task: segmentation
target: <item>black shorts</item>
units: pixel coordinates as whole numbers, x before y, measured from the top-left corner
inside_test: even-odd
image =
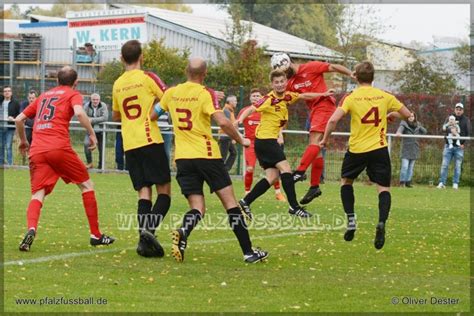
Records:
[[[128,169],[134,188],[137,191],[144,187],[150,187],[157,184],[165,184],[171,182],[169,163],[164,147],[163,143],[159,144],[153,144],[138,148],[126,151],[125,153],[127,169]]]
[[[342,178],[356,179],[363,170],[366,169],[369,179],[373,182],[385,187],[390,187],[391,177],[391,164],[387,146],[379,149],[364,153],[352,153],[348,151],[346,153],[342,164],[341,175]]]
[[[255,141],[255,152],[260,165],[264,169],[272,168],[276,168],[276,164],[282,161],[287,160],[283,150],[282,146],[279,145],[276,139],[260,139],[256,138]]]
[[[204,181],[208,184],[211,193],[222,189],[232,184],[229,174],[225,167],[224,163],[222,159],[181,159],[176,160],[177,172],[176,178],[181,189],[182,194],[187,197],[192,194],[203,195],[203,185]]]

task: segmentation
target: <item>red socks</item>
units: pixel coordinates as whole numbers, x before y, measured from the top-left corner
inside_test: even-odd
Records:
[[[98,238],[100,238],[102,234],[101,233],[99,229],[98,216],[98,209],[94,191],[89,191],[82,194],[83,203],[88,220],[91,234]]]
[[[280,182],[278,179],[274,184],[274,188],[275,190],[279,190],[280,188]]]
[[[311,144],[312,145],[308,145],[301,159],[300,165],[298,166],[297,171],[306,171],[310,165],[317,156],[321,148],[317,145]]]
[[[244,181],[245,191],[247,192],[251,190],[251,186],[253,181],[253,172],[246,171],[244,177]]]
[[[253,181],[253,172],[246,171],[244,177],[244,181],[245,191],[247,192],[251,190],[251,186]],[[280,189],[280,182],[278,179],[274,184],[274,189],[276,190]]]
[[[39,219],[41,211],[42,206],[42,202],[36,199],[31,199],[27,209],[27,223],[28,227],[27,228],[28,230],[32,228],[34,228],[36,232],[37,228]]]
[[[320,157],[315,159],[314,160],[312,165],[311,176],[311,186],[317,186],[320,184],[320,180],[324,167],[324,161],[322,157]]]

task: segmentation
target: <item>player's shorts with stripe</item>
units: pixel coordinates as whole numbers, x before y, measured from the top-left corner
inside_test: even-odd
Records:
[[[163,143],[158,144],[152,144],[126,151],[125,154],[127,168],[135,190],[137,191],[144,187],[150,187],[157,184],[165,184],[171,182],[169,163],[164,147]]]
[[[31,192],[34,193],[44,188],[46,193],[47,194],[51,193],[60,177],[66,183],[70,183],[79,184],[89,180],[90,177],[84,164],[80,159],[76,152],[74,152],[72,148],[67,148],[65,149],[55,149],[47,152],[39,153],[30,156],[29,166],[30,170]]]
[[[282,161],[286,160],[286,156],[285,156],[283,148],[279,145],[276,139],[258,139],[258,137],[255,141],[255,150],[260,166],[264,169],[272,168],[276,168],[276,164]]]
[[[255,140],[251,140],[251,143],[249,147],[244,148],[244,150],[245,162],[246,166],[255,167],[257,158],[256,156],[255,149]]]
[[[343,178],[356,179],[365,168],[370,181],[371,181],[385,187],[390,187],[391,177],[391,163],[387,146],[382,148],[364,153],[352,153],[347,151],[344,157],[341,170],[341,177]]]
[[[223,160],[221,158],[217,159],[204,159],[199,158],[195,159],[180,159],[176,160],[177,172],[176,178],[181,189],[183,195],[187,196],[195,194],[198,195],[204,195],[203,190],[203,185],[205,181],[210,188],[211,193],[222,189],[232,184],[229,174],[225,167]]]
[[[313,107],[310,113],[310,132],[317,132],[324,133],[327,124],[330,118],[335,111],[336,107],[332,102],[327,100],[324,100],[317,104],[319,105]]]

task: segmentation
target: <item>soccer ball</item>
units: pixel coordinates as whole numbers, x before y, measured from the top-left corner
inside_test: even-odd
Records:
[[[275,53],[271,58],[271,65],[272,69],[277,69],[282,71],[286,71],[290,66],[291,60],[290,62],[290,57],[285,53]]]

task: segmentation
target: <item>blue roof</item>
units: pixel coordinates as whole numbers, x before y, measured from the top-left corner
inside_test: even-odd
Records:
[[[19,27],[22,28],[28,28],[47,27],[58,27],[67,26],[69,22],[65,21],[55,21],[53,22],[39,22],[25,23],[19,24]]]

